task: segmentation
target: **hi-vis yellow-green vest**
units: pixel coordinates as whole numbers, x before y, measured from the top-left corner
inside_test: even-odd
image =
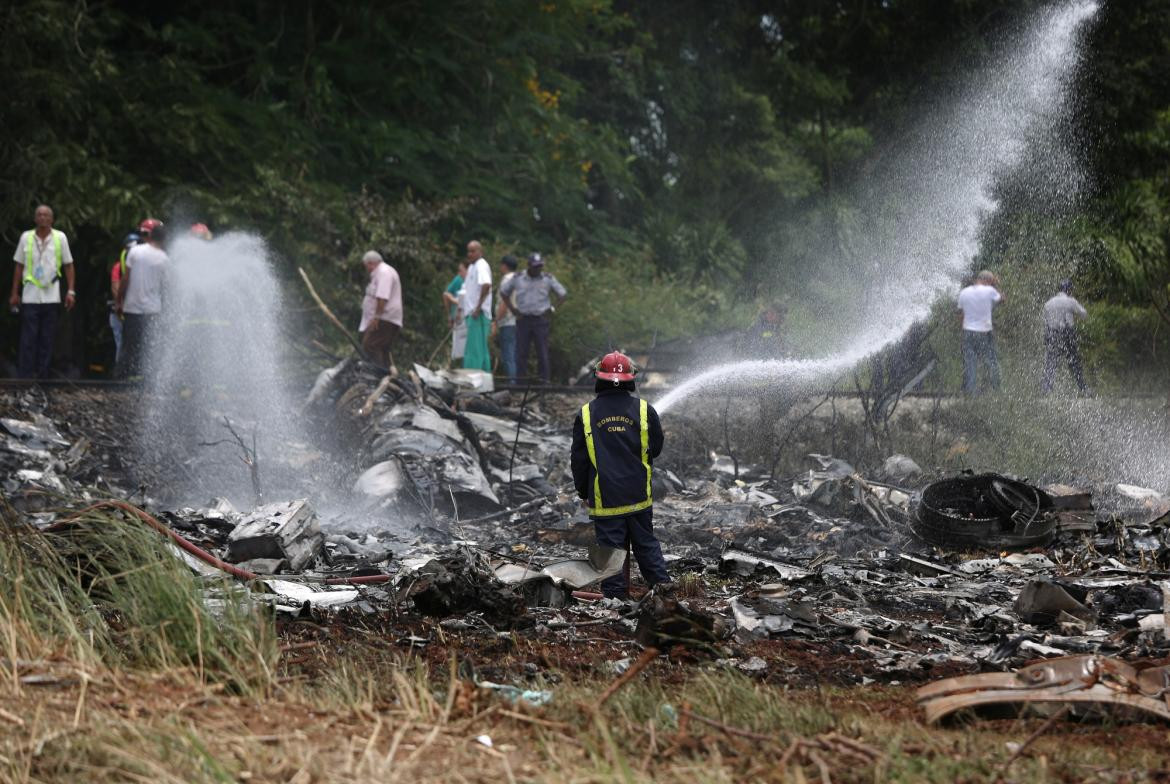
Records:
[[[53,242],[56,261],[56,276],[47,284],[42,284],[35,275],[33,269],[33,251],[36,240],[35,230],[29,233],[26,245],[26,261],[24,267],[23,283],[31,283],[38,288],[44,289],[54,284],[60,279],[62,271],[62,233],[51,228],[51,238]]]
[[[644,400],[638,400],[638,418],[641,466],[644,470],[644,493],[640,476],[636,478],[625,472],[609,481],[611,474],[606,472],[607,466],[598,464],[598,453],[605,455],[606,451],[598,448],[589,404],[585,404],[581,410],[583,429],[589,460],[593,468],[592,503],[589,508],[589,515],[602,517],[628,515],[651,507],[653,502],[651,483],[650,446],[650,431],[648,411],[648,403]],[[623,423],[610,428],[604,419],[599,425],[605,429],[600,437],[606,439],[614,439],[620,443],[633,437]],[[608,500],[602,489],[602,476],[604,472],[607,478],[608,494],[618,497]],[[625,447],[627,456],[632,452],[633,443]],[[628,422],[624,416],[608,418]],[[619,448],[615,453],[623,454]],[[610,471],[621,467],[613,466]]]

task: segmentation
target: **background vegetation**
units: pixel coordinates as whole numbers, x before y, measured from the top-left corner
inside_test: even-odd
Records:
[[[171,9],[147,2],[82,3],[65,0],[18,0],[0,9],[0,67],[6,86],[0,121],[0,237],[11,248],[39,201],[53,205],[79,259],[81,304],[58,348],[64,366],[108,365],[112,350],[105,325],[106,273],[122,236],[146,215],[260,232],[277,252],[290,297],[304,297],[294,267],[305,266],[336,310],[354,321],[364,274],[356,259],[367,246],[380,247],[403,274],[409,319],[399,359],[425,358],[445,331],[438,300],[467,238],[481,237],[493,261],[505,252],[545,251],[574,294],[557,319],[558,376],[610,344],[628,345],[747,323],[763,300],[779,296],[794,304],[794,323],[811,322],[832,300],[811,272],[840,261],[813,255],[822,237],[844,229],[857,186],[955,79],[991,57],[996,40],[1041,3],[1030,0],[842,0],[744,0],[728,3],[591,0],[407,3],[240,0]],[[1011,282],[1076,271],[1083,299],[1093,303],[1089,363],[1102,384],[1137,367],[1164,369],[1167,350],[1158,335],[1170,325],[1170,8],[1157,0],[1105,4],[1089,35],[1070,137],[1077,140],[1087,184],[1074,210],[1044,215],[1006,189],[998,219],[987,227],[987,259]],[[315,338],[341,346],[322,326],[289,334],[294,346]],[[1035,303],[1026,297],[1010,304],[1030,335]],[[7,358],[15,349],[16,319],[6,317],[0,347]],[[1040,257],[1035,237],[1046,237],[1059,258]]]

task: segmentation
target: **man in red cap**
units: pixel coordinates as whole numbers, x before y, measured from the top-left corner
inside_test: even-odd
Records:
[[[574,422],[571,467],[577,494],[586,502],[599,544],[632,552],[647,583],[651,586],[670,583],[660,545],[653,533],[651,477],[653,459],[662,452],[664,437],[657,412],[646,401],[634,396],[636,371],[629,357],[619,352],[613,352],[604,356],[596,370],[595,399],[583,407]],[[608,598],[626,598],[628,594],[628,553],[627,566],[622,573],[601,582],[602,593]]]
[[[140,223],[138,231],[141,241],[128,251],[115,300],[115,311],[123,317],[123,344],[116,374],[123,379],[145,375],[146,362],[153,349],[162,317],[163,303],[163,289],[170,264],[169,257],[163,247],[166,238],[166,228],[160,220],[149,217]]]

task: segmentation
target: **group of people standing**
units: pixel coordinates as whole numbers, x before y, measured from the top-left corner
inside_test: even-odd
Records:
[[[541,253],[529,254],[524,272],[515,256],[505,254],[499,262],[500,292],[493,308],[493,274],[480,242],[472,239],[457,273],[441,296],[451,330],[451,357],[465,368],[493,372],[490,341],[497,340],[501,374],[512,384],[529,378],[529,354],[536,353],[537,378],[546,384],[550,379],[549,348],[552,315],[568,294],[564,286],[547,271]],[[15,247],[10,307],[20,315],[19,372],[23,378],[48,378],[60,308],[72,311],[77,299],[75,267],[67,235],[53,227],[54,211],[47,205],[39,205],[34,212],[34,227],[22,233]],[[163,309],[163,286],[169,260],[164,247],[167,229],[161,221],[148,217],[125,239],[121,254],[110,270],[109,322],[115,343],[117,374],[122,377],[141,375],[147,348]],[[962,318],[963,393],[974,396],[978,389],[978,371],[982,365],[989,385],[998,390],[1001,380],[992,322],[993,309],[1005,300],[995,274],[984,269],[959,293],[957,302]],[[391,363],[390,349],[404,325],[401,277],[376,251],[370,250],[361,258],[369,275],[359,328],[363,349],[372,360],[388,368]],[[1066,363],[1081,394],[1087,393],[1078,342],[1077,322],[1088,317],[1085,309],[1072,295],[1072,283],[1065,279],[1043,307],[1045,357],[1042,384],[1044,392],[1051,391],[1058,366]],[[780,352],[784,307],[778,304],[767,307],[748,335],[751,348],[773,356]],[[209,240],[212,234],[199,222],[190,228],[191,235]]]
[[[504,255],[499,263],[500,288],[493,308],[493,273],[479,241],[473,240],[467,244],[465,260],[460,261],[458,271],[442,294],[444,312],[451,330],[451,358],[464,368],[493,373],[490,343],[494,337],[499,347],[500,371],[510,384],[526,379],[530,351],[536,354],[538,378],[546,384],[550,379],[549,340],[552,313],[567,295],[566,288],[545,269],[545,261],[539,253],[529,254],[526,272],[520,273],[518,260],[512,255]],[[359,330],[363,350],[371,361],[388,369],[392,363],[391,348],[403,326],[403,294],[400,275],[376,250],[365,252],[362,260],[369,275],[363,298]]]
[[[996,390],[1000,389],[1001,379],[993,328],[992,314],[995,307],[1005,301],[997,278],[991,271],[983,270],[976,277],[973,283],[960,291],[957,302],[962,321],[963,393],[974,396],[978,391],[978,367],[984,367],[989,385]],[[1042,309],[1045,354],[1042,388],[1045,393],[1051,392],[1056,371],[1060,364],[1066,364],[1081,394],[1088,394],[1080,356],[1076,322],[1087,318],[1087,311],[1072,295],[1072,282],[1066,279],[1060,282],[1054,295],[1046,301]]]
[[[460,263],[458,273],[443,292],[443,302],[451,330],[451,354],[453,363],[461,360],[462,367],[492,372],[490,339],[495,337],[499,350],[500,370],[511,384],[527,378],[530,353],[536,353],[537,379],[547,384],[551,376],[549,357],[551,319],[556,307],[564,301],[567,291],[556,278],[545,270],[545,261],[539,252],[528,255],[526,272],[519,272],[519,262],[514,255],[503,255],[499,264],[500,286],[496,308],[492,308],[492,269],[484,257],[481,243],[473,240],[467,244],[466,260]]]
[[[17,370],[21,378],[46,379],[49,375],[60,309],[73,310],[77,300],[75,265],[67,235],[53,226],[55,214],[49,205],[39,205],[34,212],[34,228],[21,233],[13,258],[15,265],[9,303],[12,311],[20,315],[20,336]],[[169,258],[164,248],[168,230],[161,220],[147,217],[124,239],[120,255],[110,268],[108,310],[108,321],[114,341],[116,375],[123,378],[142,375],[145,356],[163,309],[163,289]],[[189,231],[195,237],[210,240],[212,235],[205,224],[195,223]],[[62,298],[61,285],[63,280],[66,290]]]

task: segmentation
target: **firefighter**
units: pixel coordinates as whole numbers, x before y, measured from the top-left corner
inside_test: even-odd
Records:
[[[612,352],[603,357],[595,371],[595,399],[583,406],[574,422],[571,463],[576,490],[587,506],[599,544],[627,551],[625,570],[601,582],[602,593],[608,598],[626,598],[628,594],[629,553],[631,549],[646,582],[652,587],[670,582],[660,545],[653,533],[652,518],[651,465],[663,448],[664,436],[657,413],[647,402],[634,395],[636,371],[629,357],[619,352]]]

